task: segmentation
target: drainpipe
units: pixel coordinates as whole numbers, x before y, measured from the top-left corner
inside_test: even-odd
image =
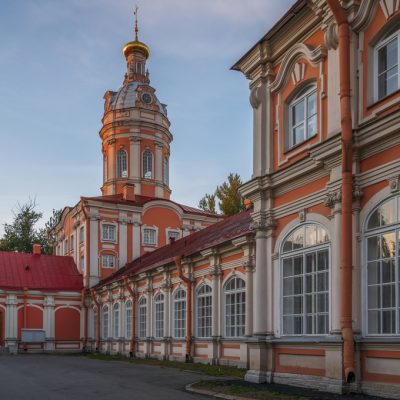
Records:
[[[99,351],[100,345],[100,318],[101,314],[100,305],[95,296],[94,289],[91,289],[91,296],[92,300],[95,304],[97,309],[97,319],[96,324],[97,322],[96,343],[96,351]]]
[[[352,327],[352,210],[353,188],[352,163],[353,159],[352,154],[352,128],[351,105],[350,74],[350,30],[347,18],[347,13],[341,6],[338,0],[326,0],[335,18],[338,26],[338,40],[339,60],[340,82],[340,107],[341,123],[342,145],[342,222],[341,247],[342,251],[341,260],[341,286],[342,290],[341,299],[341,326],[343,342],[343,366],[346,383],[355,382],[354,339]]]
[[[136,343],[135,339],[136,335],[136,302],[137,298],[136,294],[132,289],[129,284],[129,280],[126,276],[124,280],[125,288],[129,293],[132,299],[132,323],[131,332],[130,351],[130,355],[131,357],[135,357],[135,347]]]
[[[26,329],[27,327],[27,301],[28,293],[27,295],[28,289],[27,287],[24,287],[23,304],[24,304],[23,309],[23,328]],[[28,343],[24,342],[24,351],[27,351],[27,344]],[[22,333],[21,331],[21,335],[22,337]]]
[[[81,299],[82,305],[84,312],[84,322],[83,320],[84,326],[84,331],[82,343],[82,349],[84,353],[86,351],[87,341],[88,318],[88,307],[86,306],[85,299],[85,290],[83,287],[81,294]]]
[[[192,281],[187,277],[183,275],[182,264],[182,260],[181,256],[174,256],[173,259],[177,268],[178,275],[181,280],[186,284],[187,288],[187,303],[186,334],[186,361],[188,362],[192,360]]]

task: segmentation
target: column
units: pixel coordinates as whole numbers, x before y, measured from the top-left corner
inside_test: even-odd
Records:
[[[98,260],[99,256],[98,251],[98,242],[99,220],[99,216],[90,216],[90,256],[89,277],[89,281],[91,287],[98,283],[99,279],[99,269]]]
[[[13,294],[8,294],[6,300],[6,311],[4,316],[5,318],[5,344],[8,348],[10,353],[16,354],[18,352],[17,341],[17,330],[18,324],[17,315],[17,296]]]
[[[134,260],[140,257],[140,249],[141,237],[140,224],[138,221],[134,221],[132,225],[132,260]]]
[[[252,260],[248,260],[244,265],[246,274],[246,319],[245,332],[245,336],[252,336],[253,332],[253,278],[254,266]]]
[[[51,351],[55,349],[55,312],[54,308],[55,304],[54,296],[46,296],[44,300],[44,326],[46,343],[45,344],[45,350]]]
[[[115,180],[116,174],[116,140],[111,138],[108,142],[109,148],[107,160],[108,160],[108,177],[111,181]],[[108,194],[115,194],[115,184],[113,183],[111,187],[109,189]]]

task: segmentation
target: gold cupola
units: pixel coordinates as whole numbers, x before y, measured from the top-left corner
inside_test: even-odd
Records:
[[[134,41],[129,42],[124,46],[123,51],[124,54],[127,59],[129,55],[130,54],[134,52],[139,52],[143,54],[146,59],[148,58],[150,54],[150,50],[148,46],[142,42],[141,43],[138,39],[138,23],[137,18],[138,12],[138,8],[136,5],[134,13],[135,17],[135,26],[134,30],[135,34],[135,38]]]

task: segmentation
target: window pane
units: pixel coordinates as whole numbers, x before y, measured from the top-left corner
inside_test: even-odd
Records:
[[[293,266],[292,264],[293,258],[288,258],[283,260],[283,277],[293,276]]]
[[[316,226],[314,225],[306,225],[306,246],[312,246],[316,244]]]
[[[315,115],[307,119],[307,137],[309,138],[313,136],[317,133],[317,119],[316,115]]]
[[[391,199],[380,206],[379,209],[380,214],[381,218],[381,226],[392,224],[395,222],[394,211],[395,213],[395,199]]]
[[[313,93],[309,95],[307,99],[307,108],[308,106],[307,113],[307,117],[310,117],[316,114],[317,110],[316,109],[316,93]]]
[[[395,234],[393,233],[388,233],[390,234],[386,234],[382,235],[382,258],[387,258],[396,256],[395,255]]]
[[[379,311],[369,311],[368,314],[368,332],[371,334],[378,334],[380,329],[379,328]]]
[[[302,227],[293,232],[293,249],[298,249],[303,247],[304,245],[304,227]]]
[[[304,100],[302,100],[294,106],[293,107],[292,117],[293,119],[293,125],[297,125],[303,121],[304,121],[305,115],[304,104]]]
[[[376,284],[380,283],[380,275],[379,262],[375,261],[376,262],[372,262],[368,263],[368,284],[370,285],[372,284]]]
[[[368,289],[368,307],[369,309],[373,309],[380,308],[380,286],[370,286]]]
[[[392,39],[387,45],[381,48],[378,52],[378,72],[379,74],[397,65],[398,59],[397,38]]]
[[[388,334],[395,333],[395,313],[394,309],[389,311],[382,311],[382,333],[384,334]]]
[[[368,239],[368,260],[370,261],[380,259],[380,248],[379,244],[380,244],[379,236],[374,236],[369,238]]]
[[[304,125],[302,124],[297,127],[293,128],[293,145],[295,145],[304,141]]]
[[[368,222],[368,229],[371,229],[376,228],[380,226],[380,215],[379,208],[372,213]]]

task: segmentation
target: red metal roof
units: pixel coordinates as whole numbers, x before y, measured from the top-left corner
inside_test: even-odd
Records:
[[[82,197],[83,200],[101,201],[116,204],[125,204],[127,205],[141,207],[145,204],[152,201],[165,201],[176,205],[181,208],[184,213],[199,215],[207,216],[215,218],[222,218],[222,216],[217,214],[213,214],[196,208],[178,203],[171,200],[162,198],[150,197],[139,195],[135,195],[135,200],[127,200],[123,198],[123,194],[108,195],[106,196],[86,197]]]
[[[145,255],[127,264],[113,274],[99,282],[98,287],[104,286],[106,284],[114,282],[121,279],[126,276],[137,274],[172,262],[172,258],[175,256],[187,257],[200,251],[228,241],[246,234],[250,232],[250,224],[251,222],[250,211],[244,211],[242,212],[185,237]]]
[[[79,273],[72,257],[47,255],[36,255],[29,253],[6,252],[0,251],[0,289],[17,290],[22,290],[26,288],[30,290],[55,291],[80,291],[83,287],[83,276]]]

